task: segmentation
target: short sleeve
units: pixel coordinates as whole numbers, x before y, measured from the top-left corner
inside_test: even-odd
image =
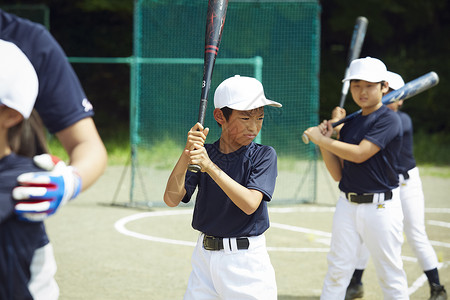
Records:
[[[46,31],[41,31],[40,40],[35,39],[37,48],[41,53],[41,61],[36,62],[39,81],[39,93],[35,106],[48,130],[52,133],[62,130],[82,119],[93,116],[93,107],[87,98],[79,80],[75,72],[69,62],[63,50],[53,37]]]
[[[260,154],[255,157],[248,182],[247,188],[257,190],[264,194],[263,200],[270,201],[272,197],[275,187],[277,174],[277,158],[276,151],[271,147],[265,146],[262,150]]]
[[[372,127],[366,135],[365,138],[366,139],[380,147],[381,149],[385,149],[388,144],[397,137],[402,135],[402,127],[400,119],[397,114],[390,110],[390,113],[380,115],[374,123]]]

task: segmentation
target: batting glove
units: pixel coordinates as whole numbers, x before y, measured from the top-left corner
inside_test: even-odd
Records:
[[[72,166],[68,166],[57,157],[46,154],[34,156],[33,160],[36,165],[47,171],[39,172],[33,172],[21,174],[17,179],[19,186],[13,189],[13,198],[18,202],[15,206],[15,213],[23,220],[35,222],[42,221],[53,214],[62,206],[71,199],[75,198],[81,192],[81,178]]]

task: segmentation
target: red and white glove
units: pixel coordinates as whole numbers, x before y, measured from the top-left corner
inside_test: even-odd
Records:
[[[12,193],[13,199],[18,202],[15,206],[15,212],[22,220],[38,222],[44,220],[53,214],[68,201],[76,197],[81,192],[81,178],[72,166],[68,166],[61,160],[55,156],[47,154],[44,154],[33,157],[34,164],[47,171],[26,173],[19,175],[17,179],[19,186],[14,188]]]

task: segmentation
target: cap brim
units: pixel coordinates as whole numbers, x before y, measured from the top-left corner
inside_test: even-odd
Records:
[[[249,103],[247,102],[242,102],[227,106],[232,109],[243,111],[250,110],[265,106],[280,107],[282,107],[282,104],[275,101],[263,98],[258,99]]]
[[[355,75],[350,76],[343,79],[342,82],[348,81],[351,80],[362,80],[374,83],[377,83],[382,81],[386,81],[386,79],[379,77],[372,76],[362,75],[355,74]]]

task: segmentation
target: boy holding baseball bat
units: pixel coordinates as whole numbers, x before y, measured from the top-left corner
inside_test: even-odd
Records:
[[[359,252],[364,242],[372,256],[381,288],[385,299],[408,299],[408,287],[401,257],[401,249],[403,241],[403,215],[399,195],[399,182],[396,168],[398,151],[402,141],[402,130],[399,116],[381,103],[382,95],[388,91],[387,70],[383,62],[375,58],[368,57],[352,61],[348,74],[344,81],[350,80],[350,89],[354,102],[362,108],[362,113],[354,119],[348,122],[341,128],[338,141],[331,138],[333,131],[332,122],[324,121],[318,126],[309,128],[304,132],[320,149],[327,168],[334,179],[339,182],[339,187],[341,191],[334,215],[330,251],[328,255],[328,269],[323,286],[321,299],[344,299],[346,291],[356,265]]]
[[[168,206],[175,207],[182,201],[187,203],[198,186],[198,191],[194,210],[192,227],[200,232],[192,258],[193,271],[190,276],[184,299],[277,299],[277,290],[274,271],[267,252],[264,233],[269,227],[267,204],[273,195],[277,173],[277,158],[275,150],[271,147],[254,143],[253,140],[262,128],[265,105],[281,107],[280,103],[266,99],[262,84],[253,78],[236,75],[223,81],[216,89],[214,99],[215,108],[214,117],[222,131],[220,139],[212,144],[204,144],[209,130],[197,123],[188,133],[186,146],[168,180],[163,200]],[[201,172],[194,173],[187,170],[189,164],[200,165]]]
[[[403,100],[386,105],[399,115],[402,122],[403,134],[403,140],[399,157],[400,197],[404,216],[404,230],[407,240],[414,252],[428,280],[430,288],[430,296],[429,300],[447,300],[447,295],[446,290],[440,283],[438,268],[438,260],[435,252],[428,239],[425,228],[424,215],[424,195],[422,189],[422,184],[413,154],[413,132],[412,121],[408,114],[399,110],[403,103]],[[350,299],[361,298],[363,295],[362,274],[367,265],[369,255],[365,246],[364,249],[360,254],[359,261],[346,292],[346,299]],[[388,72],[389,92],[396,90],[404,86],[404,81],[400,75],[392,72]]]

